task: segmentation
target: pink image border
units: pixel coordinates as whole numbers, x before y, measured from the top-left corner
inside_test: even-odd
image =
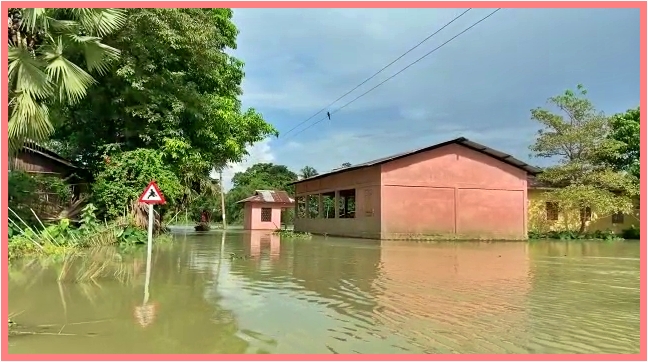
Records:
[[[538,361],[542,360],[579,361],[599,361],[608,360],[639,361],[646,360],[646,245],[646,234],[642,231],[640,246],[640,332],[641,338],[640,353],[636,354],[474,354],[467,355],[455,354],[422,355],[408,354],[366,354],[362,355],[294,354],[287,355],[222,354],[187,355],[171,354],[8,354],[8,323],[1,322],[4,338],[2,348],[2,360],[22,361],[27,360],[77,361],[94,360],[193,360],[197,361],[220,360],[231,360],[286,361],[307,360],[322,361],[327,360],[370,361],[403,360],[412,361],[435,360],[462,361],[476,360],[491,361]],[[72,2],[68,1],[6,1],[1,3],[3,13],[7,19],[9,8],[18,7],[46,8],[67,7],[119,7],[124,8],[141,7],[146,8],[163,7],[167,8],[184,7],[275,8],[474,8],[636,8],[640,10],[640,67],[641,87],[640,85],[640,108],[646,110],[646,30],[646,17],[647,3],[636,1],[603,1],[599,2],[573,1],[560,2],[546,1],[459,1],[455,2],[447,1],[290,1],[171,1],[167,2],[123,1]],[[5,321],[8,317],[8,207],[1,207],[2,231],[2,275],[2,314]],[[644,153],[646,142],[646,113],[641,111],[641,192],[646,191],[646,157]],[[8,92],[3,102],[2,115],[2,155],[4,162],[8,162],[8,133],[7,129],[8,109]],[[2,74],[3,88],[8,91],[8,45],[4,42],[2,57],[3,63]],[[8,167],[2,167],[2,200],[4,205],[8,205]],[[646,230],[646,199],[642,197],[640,201],[640,219],[641,231]]]

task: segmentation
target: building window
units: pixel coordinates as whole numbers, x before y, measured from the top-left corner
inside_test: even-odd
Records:
[[[546,202],[546,219],[550,221],[556,221],[558,220],[559,212],[558,203],[554,202]]]
[[[592,214],[591,209],[590,207],[584,207],[586,208],[582,208],[580,212],[581,214],[581,220],[590,221],[591,221]]]
[[[612,215],[612,223],[615,224],[623,224],[624,222],[624,214],[620,212],[619,212]]]
[[[319,215],[319,194],[315,195],[309,195],[308,198],[308,209],[309,217],[312,218],[317,218]]]
[[[264,222],[271,222],[272,220],[272,209],[270,208],[261,208],[261,221]]]
[[[343,190],[339,191],[339,218],[355,218],[355,211],[356,191],[354,188],[349,190]]]
[[[335,218],[335,195],[334,191],[329,193],[323,193],[322,196],[323,217],[326,218]]]
[[[303,196],[298,196],[295,203],[296,205],[296,212],[295,214],[297,219],[302,219],[307,217],[306,210],[306,204],[305,197]]]

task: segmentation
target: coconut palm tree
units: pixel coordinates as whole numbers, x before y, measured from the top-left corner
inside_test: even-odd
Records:
[[[84,97],[89,87],[97,81],[88,73],[104,74],[109,70],[110,62],[119,57],[119,50],[102,43],[102,38],[114,32],[126,23],[126,12],[121,9],[102,9],[86,8],[64,9],[26,8],[11,8],[9,12],[9,47],[8,51],[9,103],[9,114],[8,133],[13,149],[20,147],[25,140],[38,141],[44,140],[53,132],[54,128],[49,116],[49,106],[55,103],[74,104]]]
[[[318,175],[318,173],[315,168],[314,168],[310,166],[304,166],[300,171],[300,176],[303,180],[304,179],[316,176]]]

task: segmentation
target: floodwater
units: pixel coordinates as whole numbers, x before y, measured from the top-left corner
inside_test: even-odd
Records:
[[[569,242],[449,243],[384,242],[352,239],[314,237],[310,240],[286,239],[267,233],[228,232],[224,239],[221,232],[178,234],[174,243],[154,247],[146,297],[146,249],[127,252],[110,249],[92,250],[86,258],[66,262],[35,261],[10,265],[9,311],[21,334],[9,338],[9,353],[476,353],[640,353],[640,321],[639,244],[635,242]]]

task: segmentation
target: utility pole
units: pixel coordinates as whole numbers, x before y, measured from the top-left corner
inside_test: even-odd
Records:
[[[227,230],[226,229],[226,222],[225,201],[224,189],[223,180],[223,168],[222,166],[219,170],[219,183],[220,189],[221,203],[222,223],[223,231]]]

